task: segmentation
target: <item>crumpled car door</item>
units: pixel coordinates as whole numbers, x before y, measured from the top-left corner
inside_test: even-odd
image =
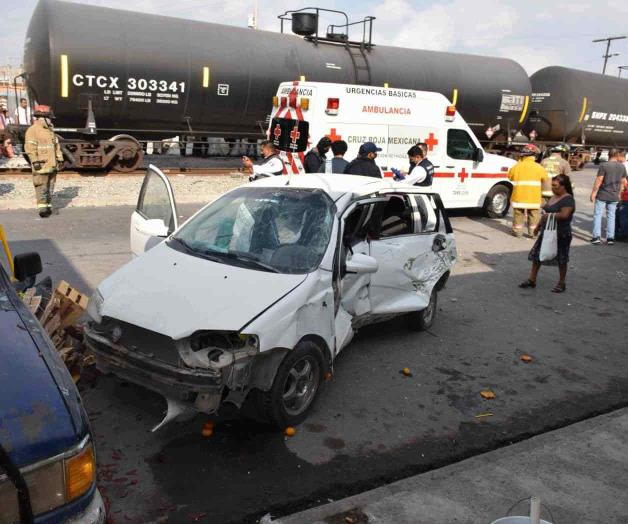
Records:
[[[177,209],[171,185],[167,177],[156,167],[150,164],[141,187],[136,208],[131,216],[130,235],[130,245],[133,255],[138,256],[161,242],[170,234],[178,228]]]
[[[379,262],[379,270],[371,276],[369,292],[372,315],[383,315],[422,310],[428,305],[431,293],[436,283],[452,266],[456,256],[453,233],[438,195],[417,193],[396,193],[390,195],[390,199],[383,213],[381,226],[377,239],[370,241],[370,255]]]

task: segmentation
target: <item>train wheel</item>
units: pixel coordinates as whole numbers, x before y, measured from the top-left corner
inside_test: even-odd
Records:
[[[131,172],[137,169],[140,165],[143,159],[144,152],[138,142],[131,137],[116,137],[112,140],[118,149],[118,153],[113,162],[112,169],[118,172]]]

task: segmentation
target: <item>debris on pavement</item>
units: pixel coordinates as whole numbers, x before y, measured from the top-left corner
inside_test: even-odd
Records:
[[[406,377],[411,377],[413,376],[410,369],[406,367],[401,370],[401,374]]]
[[[533,359],[530,355],[526,354],[522,355],[521,354],[520,360],[526,363],[529,363],[533,361]]]
[[[497,396],[496,395],[493,391],[489,390],[482,390],[480,393],[481,396],[485,399],[493,399]]]
[[[292,437],[296,435],[296,429],[293,427],[287,427],[284,432],[284,434],[288,437]]]
[[[486,412],[488,413],[482,413],[475,415],[475,418],[478,419],[494,416],[494,414],[490,412]]]

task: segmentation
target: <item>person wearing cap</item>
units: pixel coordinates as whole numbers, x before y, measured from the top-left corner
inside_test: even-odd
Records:
[[[63,157],[58,140],[54,133],[50,119],[55,118],[50,106],[38,105],[34,109],[35,122],[27,130],[25,136],[25,152],[28,156],[31,165],[39,215],[43,218],[49,217],[52,213],[52,199],[56,177],[59,167],[63,161]]]
[[[382,149],[378,147],[372,142],[365,142],[360,146],[357,158],[350,162],[344,170],[344,174],[349,174],[382,178],[382,174],[380,168],[376,165],[375,161],[378,152],[382,151]]]
[[[569,175],[571,171],[570,163],[562,156],[569,153],[569,147],[565,144],[560,144],[550,148],[550,155],[541,162],[541,164],[545,169],[548,175],[547,181],[543,183],[542,190],[542,196],[545,202],[546,203],[553,195],[551,188],[551,179],[558,175]]]
[[[303,164],[306,173],[318,173],[326,158],[326,155],[330,148],[332,143],[331,139],[325,136],[318,141],[317,145],[310,150],[305,156]]]
[[[513,209],[513,216],[512,235],[519,238],[523,236],[523,231],[527,216],[528,236],[532,238],[537,236],[537,228],[540,218],[540,211],[542,203],[542,184],[548,177],[546,170],[536,162],[536,157],[541,151],[533,144],[526,144],[521,151],[521,157],[517,164],[510,168],[508,175],[513,187],[511,202]]]

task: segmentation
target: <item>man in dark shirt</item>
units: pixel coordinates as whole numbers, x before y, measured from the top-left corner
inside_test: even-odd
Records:
[[[600,244],[602,231],[602,216],[605,209],[607,217],[607,227],[606,236],[608,245],[614,245],[616,211],[618,203],[620,199],[620,195],[627,183],[627,173],[622,161],[623,160],[621,151],[613,149],[609,153],[609,161],[601,165],[598,171],[590,198],[594,205],[593,230],[591,244]]]
[[[328,152],[332,143],[331,139],[327,137],[322,137],[319,141],[316,146],[311,149],[305,156],[304,161],[304,169],[306,173],[318,173],[320,169],[321,165],[323,165],[325,161],[327,152]]]
[[[361,145],[358,153],[358,157],[348,164],[344,172],[345,174],[349,174],[382,178],[382,174],[380,168],[376,165],[375,160],[378,152],[383,151],[372,142],[366,142]]]
[[[344,157],[348,149],[348,146],[346,142],[342,140],[332,142],[331,147],[333,158],[324,161],[319,170],[320,173],[337,173],[342,174],[349,163]]]

